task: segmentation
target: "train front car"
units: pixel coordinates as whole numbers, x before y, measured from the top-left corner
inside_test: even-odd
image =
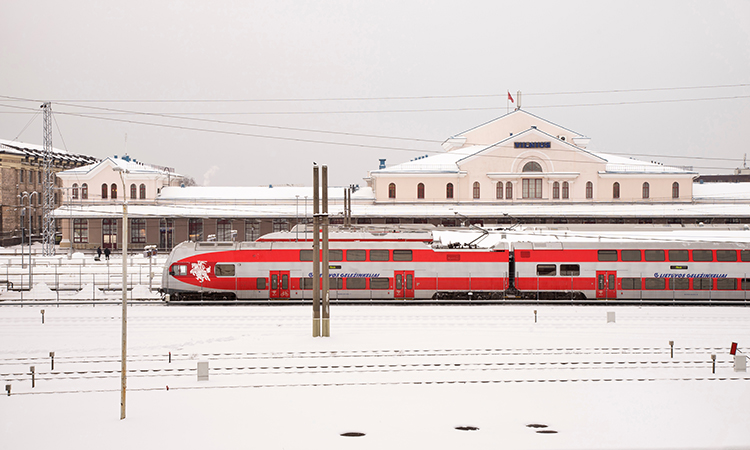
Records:
[[[422,242],[386,241],[378,242],[342,241],[331,241],[329,254],[330,298],[335,301],[465,300],[500,299],[508,285],[508,246],[498,245],[491,249],[467,248],[441,248]],[[205,242],[180,244],[172,252],[163,273],[162,290],[174,301],[184,300],[307,301],[312,300],[312,251],[310,242],[258,242],[237,243]]]

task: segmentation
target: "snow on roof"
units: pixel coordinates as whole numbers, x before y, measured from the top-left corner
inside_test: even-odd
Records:
[[[302,201],[306,197],[312,201],[313,195],[313,189],[309,186],[271,186],[230,187],[208,186],[164,187],[159,196],[159,201],[198,200],[235,200],[248,201],[283,200],[295,202],[298,198]],[[329,199],[343,199],[345,187],[328,186],[328,193]],[[358,198],[372,198],[364,193],[359,193]]]
[[[477,145],[475,146],[469,146],[443,153],[428,156],[392,166],[385,169],[375,170],[371,173],[390,173],[397,172],[401,173],[408,172],[458,172],[457,162],[464,158],[478,153],[490,147],[485,145]]]
[[[0,152],[10,153],[19,155],[42,158],[44,154],[44,147],[39,145],[25,143],[23,142],[0,139]],[[95,161],[96,158],[86,155],[78,154],[74,154],[62,149],[52,147],[52,153],[54,153],[56,159],[80,162]]]
[[[170,174],[179,177],[181,175],[166,169],[166,168],[143,163],[135,160],[127,160],[120,158],[108,157],[100,161],[90,164],[74,168],[61,172],[62,176],[69,175],[75,175],[88,173],[100,166],[108,162],[114,166],[119,167],[132,174],[143,174],[147,173],[154,174]]]
[[[697,201],[750,201],[750,183],[720,183],[693,183],[693,199]]]
[[[643,161],[628,157],[603,153],[593,152],[589,152],[607,161],[606,168],[606,172],[613,173],[682,173],[686,174],[690,173],[697,174],[697,172],[687,170],[672,166],[667,166],[659,163]]]

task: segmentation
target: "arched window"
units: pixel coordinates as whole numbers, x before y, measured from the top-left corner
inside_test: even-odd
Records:
[[[72,186],[72,199],[78,199],[78,184],[76,183],[75,182]]]
[[[454,197],[454,187],[452,183],[447,183],[446,188],[446,198],[449,199],[453,199]]]
[[[673,182],[672,187],[672,198],[674,199],[678,199],[679,197],[679,183],[677,182]]]
[[[642,198],[644,199],[648,199],[650,195],[650,187],[648,182],[644,182],[642,186]]]
[[[613,185],[613,199],[619,199],[620,197],[620,186],[619,182],[615,182]]]
[[[559,182],[554,182],[553,185],[552,193],[553,195],[553,199],[559,199],[560,197],[560,186]]]
[[[390,183],[388,189],[388,194],[389,198],[394,199],[396,198],[396,187],[395,183]]]
[[[589,182],[586,183],[586,198],[589,199],[593,199],[593,183],[589,181]]]
[[[137,189],[135,184],[131,184],[130,189],[130,198],[132,199],[136,199],[137,197]]]
[[[569,183],[567,182],[563,182],[562,185],[562,198],[565,199],[569,199]]]
[[[473,198],[475,199],[479,199],[480,197],[480,183],[478,182],[474,182],[473,185]]]
[[[423,183],[419,183],[417,187],[417,198],[422,199],[426,198],[425,197],[425,187]]]
[[[88,187],[87,183],[83,183],[81,189],[81,197],[83,200],[87,200],[88,198]]]
[[[503,182],[497,182],[496,187],[496,198],[499,199],[503,199],[503,188],[504,190]]]
[[[109,189],[107,184],[105,183],[103,183],[101,187],[101,198],[103,199],[107,199],[108,197],[108,191]]]
[[[139,191],[140,189],[140,199],[146,199],[146,188],[145,184],[140,184]]]
[[[111,190],[110,188],[111,196],[110,194],[111,199],[117,199],[117,184],[113,183],[111,185]]]
[[[541,166],[538,162],[532,161],[525,164],[522,169],[522,172],[542,172],[542,170]]]
[[[507,182],[506,184],[506,188],[505,192],[506,194],[505,196],[507,200],[512,200],[513,198],[513,186],[511,182]]]

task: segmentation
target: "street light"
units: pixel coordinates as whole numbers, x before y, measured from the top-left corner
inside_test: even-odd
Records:
[[[121,354],[121,397],[120,420],[124,419],[126,415],[126,386],[127,354],[127,263],[128,241],[127,197],[126,187],[125,183],[123,173],[130,173],[127,169],[117,166],[112,169],[119,173],[123,187],[123,213],[122,222],[123,236],[122,240],[123,244],[122,259],[122,331]]]

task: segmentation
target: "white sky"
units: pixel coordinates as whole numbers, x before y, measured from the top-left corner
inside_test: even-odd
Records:
[[[173,167],[204,185],[310,184],[312,161],[330,165],[330,184],[359,184],[381,157],[393,165],[440,149],[441,140],[506,112],[506,91],[523,91],[524,109],[592,138],[590,150],[633,155],[677,165],[692,165],[702,173],[723,173],[741,165],[748,146],[742,136],[750,115],[750,1],[508,2],[388,1],[368,2],[238,1],[150,2],[138,0],[122,3],[70,0],[0,2],[0,62],[0,138],[42,144],[42,117],[33,118],[43,100],[52,100],[56,121],[54,146],[99,157],[127,153],[141,161]],[[335,135],[106,112],[91,107],[155,113],[186,114],[196,118],[318,130],[420,139],[428,142]],[[498,97],[260,102],[183,102],[189,100],[332,99],[491,95]],[[228,134],[142,125],[121,120],[146,122],[224,131]],[[651,91],[556,95],[550,93],[650,89]],[[96,102],[92,100],[176,100],[181,102]],[[63,112],[103,117],[109,120],[70,116]],[[736,86],[677,90],[673,87]],[[293,141],[288,138],[324,141],[329,143]],[[415,112],[383,112],[395,110],[434,110]],[[379,111],[366,113],[344,113],[340,111]],[[34,99],[29,103],[6,98]],[[286,138],[271,139],[247,134]]]

